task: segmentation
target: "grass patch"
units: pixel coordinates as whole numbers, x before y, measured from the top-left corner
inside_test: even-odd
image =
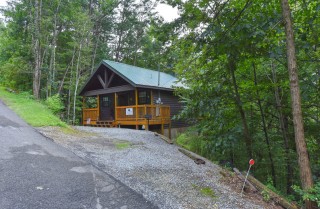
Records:
[[[204,141],[202,137],[201,137],[191,128],[190,127],[187,131],[179,135],[176,140],[176,144],[177,144],[182,147],[196,153],[201,155],[202,153],[202,152],[206,146],[206,142]]]
[[[60,129],[64,134],[69,135],[75,136],[78,137],[87,137],[98,136],[98,134],[97,133],[89,132],[81,130],[76,129],[70,126],[66,126],[68,127],[61,127]]]
[[[179,135],[176,140],[176,143],[180,146],[186,149],[191,150],[192,148],[192,141],[190,137],[188,137],[187,133],[183,133]]]
[[[203,195],[208,196],[212,198],[216,198],[218,196],[216,196],[214,191],[210,188],[208,187],[204,187],[206,188],[201,188],[200,191]]]
[[[192,184],[193,188],[197,189],[200,193],[206,196],[210,197],[214,199],[214,198],[218,198],[217,197],[214,191],[209,187],[201,187],[194,184]]]
[[[224,149],[221,153],[220,147],[216,143],[220,141],[215,142],[214,139],[211,139],[198,133],[196,127],[189,127],[186,131],[178,136],[175,142],[178,145],[188,150],[206,158],[207,159],[216,164],[219,164],[219,161],[225,159],[226,157],[224,153]]]
[[[122,142],[114,142],[116,149],[121,150],[129,148],[131,146],[130,142],[124,141],[120,141]]]
[[[39,102],[34,100],[29,94],[25,93],[19,93],[21,94],[7,92],[4,87],[0,87],[0,98],[15,112],[24,120],[30,125],[35,127],[48,126],[54,126],[67,127],[67,124],[63,122],[56,116],[43,104]]]

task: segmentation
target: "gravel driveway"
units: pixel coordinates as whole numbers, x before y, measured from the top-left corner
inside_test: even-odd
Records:
[[[79,156],[91,162],[105,172],[111,175],[142,195],[160,208],[166,209],[173,208],[199,209],[222,208],[270,208],[264,204],[261,204],[248,198],[241,198],[238,190],[234,191],[223,183],[220,167],[206,160],[205,164],[199,165],[195,164],[193,160],[181,153],[176,145],[171,145],[162,140],[159,136],[155,136],[152,132],[127,129],[109,128],[79,127],[74,127],[82,132],[79,134],[64,134],[57,128],[49,127],[39,129],[41,132],[55,141],[71,150]]]

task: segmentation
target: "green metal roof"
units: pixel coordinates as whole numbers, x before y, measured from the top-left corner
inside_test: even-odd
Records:
[[[182,85],[178,83],[178,79],[175,77],[171,75],[166,73],[160,72],[160,81],[158,86],[158,79],[159,73],[158,71],[142,68],[126,64],[107,60],[103,60],[102,64],[104,64],[120,76],[125,79],[130,83],[135,86],[146,86],[155,88],[159,88],[172,89],[178,86],[182,86]]]

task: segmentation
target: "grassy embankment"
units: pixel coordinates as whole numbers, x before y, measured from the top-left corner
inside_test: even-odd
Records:
[[[67,124],[63,122],[48,109],[46,105],[45,105],[40,102],[34,100],[29,94],[25,93],[11,93],[7,91],[4,87],[0,87],[0,99],[7,105],[23,119],[30,125],[35,127],[48,126],[57,126],[67,128]]]

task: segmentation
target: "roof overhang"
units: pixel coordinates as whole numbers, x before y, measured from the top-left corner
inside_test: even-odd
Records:
[[[136,89],[132,86],[130,85],[126,85],[124,86],[119,86],[106,89],[101,89],[89,91],[84,92],[81,96],[93,96],[97,95],[113,93],[120,92],[128,91]]]

